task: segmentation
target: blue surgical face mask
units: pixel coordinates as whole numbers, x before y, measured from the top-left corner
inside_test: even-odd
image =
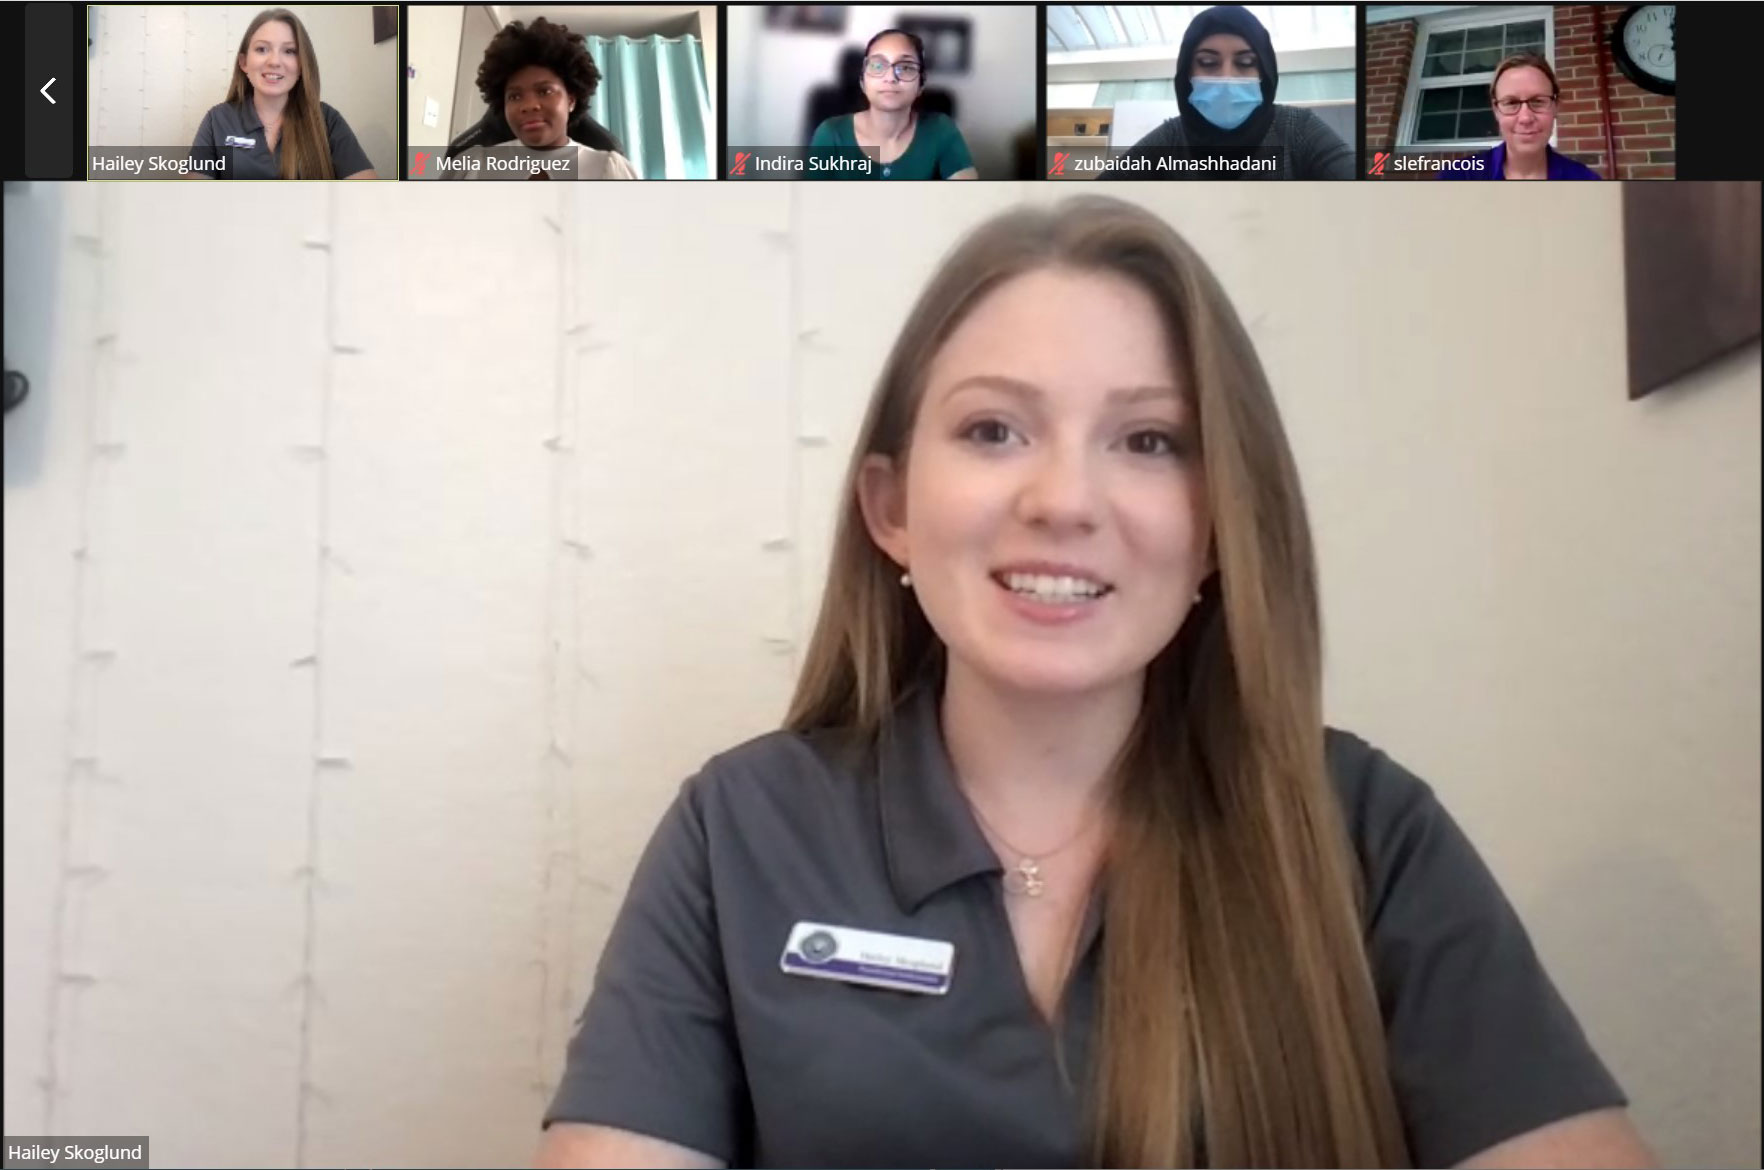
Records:
[[[1194,78],[1192,84],[1189,102],[1202,117],[1220,129],[1230,130],[1241,126],[1262,103],[1261,79],[1255,78]]]

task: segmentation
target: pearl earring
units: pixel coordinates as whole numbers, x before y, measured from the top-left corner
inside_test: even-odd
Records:
[[[900,583],[903,588],[911,588],[913,583],[909,572],[903,572],[900,578]]]

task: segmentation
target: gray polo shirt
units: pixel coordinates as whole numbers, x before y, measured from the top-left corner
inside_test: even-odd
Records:
[[[280,179],[280,137],[273,153],[269,148],[262,123],[251,100],[217,104],[203,117],[191,148],[191,158],[198,160],[227,159],[226,171],[212,173],[213,177],[235,179]],[[326,128],[334,173],[340,179],[367,169],[372,165],[344,118],[332,107],[321,101],[320,105]]]
[[[847,735],[772,733],[716,757],[684,785],[644,852],[603,953],[561,1084],[543,1120],[614,1125],[700,1150],[739,1166],[1085,1166],[1084,1123],[1102,934],[1099,900],[1092,900],[1063,1004],[1063,1076],[1053,1033],[1030,1002],[1003,903],[1000,864],[955,786],[931,687],[904,701],[873,755]],[[1328,762],[1367,881],[1367,946],[1389,1041],[1390,1066],[1415,1166],[1444,1166],[1543,1124],[1626,1101],[1540,965],[1521,923],[1475,851],[1423,782],[1354,735],[1328,731]],[[803,921],[954,943],[954,973],[946,995],[926,995],[797,976],[780,969],[787,936]]]

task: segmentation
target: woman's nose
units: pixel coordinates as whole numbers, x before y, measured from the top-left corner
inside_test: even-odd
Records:
[[[1024,522],[1058,528],[1088,528],[1095,526],[1097,507],[1096,492],[1091,470],[1081,452],[1049,450],[1035,465],[1019,496],[1019,515]]]

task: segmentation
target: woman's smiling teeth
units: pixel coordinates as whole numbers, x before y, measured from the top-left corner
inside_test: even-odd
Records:
[[[1013,593],[1039,601],[1061,603],[1069,603],[1094,600],[1112,591],[1112,587],[1098,582],[1082,578],[1020,573],[1002,573],[995,575],[995,580]]]

